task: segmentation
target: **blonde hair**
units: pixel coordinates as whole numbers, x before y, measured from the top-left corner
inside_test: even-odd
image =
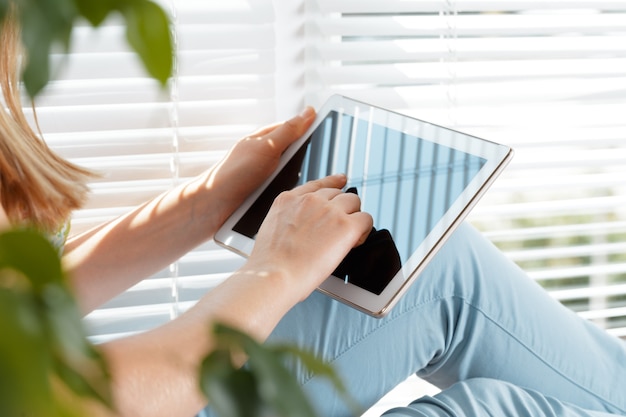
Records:
[[[19,90],[21,45],[19,28],[13,13],[8,13],[0,27],[0,86],[5,105],[0,109],[0,202],[12,224],[25,224],[36,227],[46,232],[56,231],[70,216],[71,212],[84,204],[88,191],[87,181],[94,175],[89,171],[65,160],[53,152],[33,129],[24,115]]]

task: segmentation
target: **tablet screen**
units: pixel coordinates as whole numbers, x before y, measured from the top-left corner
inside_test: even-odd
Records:
[[[488,160],[470,153],[347,114],[331,111],[257,199],[232,228],[237,232],[253,240],[274,199],[279,193],[308,181],[336,173],[345,173],[348,177],[347,189],[358,194],[362,201],[361,209],[373,215],[374,228],[365,244],[353,250],[333,275],[375,294],[380,294],[388,283],[424,240]]]

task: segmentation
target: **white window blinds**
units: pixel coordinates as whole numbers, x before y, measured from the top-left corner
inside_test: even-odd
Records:
[[[234,141],[260,126],[299,112],[303,100],[318,107],[331,92],[344,94],[513,146],[517,157],[472,215],[470,220],[562,302],[620,336],[626,336],[626,124],[623,112],[626,94],[626,1],[521,1],[292,0],[158,0],[171,12],[179,65],[169,87],[162,91],[147,77],[125,44],[121,26],[113,19],[96,32],[85,25],[74,33],[71,57],[37,104],[40,124],[48,142],[64,156],[104,173],[93,185],[93,199],[72,219],[75,233],[122,213],[213,164]],[[96,341],[149,328],[176,316],[241,263],[240,258],[207,243],[157,275],[146,280],[86,318]]]
[[[213,165],[237,139],[265,124],[275,122],[275,51],[274,14],[270,2],[254,0],[204,1],[185,0],[173,1],[161,0],[161,4],[173,17],[173,31],[178,59],[176,73],[167,89],[161,91],[156,82],[148,78],[134,55],[128,50],[120,22],[112,20],[96,32],[87,26],[78,29],[72,38],[72,51],[62,70],[37,102],[38,119],[48,143],[62,155],[102,173],[102,178],[92,184],[92,197],[85,209],[75,213],[71,232],[77,233],[120,214]],[[86,321],[96,341],[130,332],[145,330],[170,319],[186,308],[237,266],[240,258],[208,243],[189,254],[168,269],[137,285],[87,317]]]
[[[382,1],[310,0],[308,4],[308,47],[307,80],[308,101],[317,105],[335,91],[513,146],[518,152],[512,164],[469,219],[563,303],[622,337],[626,336],[626,119],[623,111],[626,101],[626,1],[411,1],[395,0]]]

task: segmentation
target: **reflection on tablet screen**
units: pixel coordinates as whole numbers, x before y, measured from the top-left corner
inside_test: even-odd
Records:
[[[352,262],[353,267],[338,268],[335,275],[378,295],[430,232],[487,161],[483,158],[361,119],[332,111],[328,115],[235,226],[234,230],[250,238],[254,238],[273,201],[279,193],[308,181],[336,173],[345,173],[348,177],[348,187],[354,187],[362,200],[362,210],[373,215],[375,237],[371,233],[372,247],[383,248],[374,252],[361,251],[360,255],[351,252],[352,257],[360,256],[361,262]]]

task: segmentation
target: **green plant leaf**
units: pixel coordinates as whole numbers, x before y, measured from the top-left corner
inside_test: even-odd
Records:
[[[221,417],[253,417],[262,415],[263,406],[257,389],[258,383],[253,374],[246,370],[236,368],[232,362],[229,351],[219,349],[213,352],[205,358],[200,369],[201,379],[201,388],[207,397],[214,411]]]
[[[315,413],[308,399],[305,395],[293,374],[287,370],[279,355],[261,345],[256,343],[245,347],[249,357],[248,364],[251,369],[257,373],[260,384],[259,390],[262,399],[266,401],[276,410],[279,415],[287,417],[315,417]]]
[[[27,229],[25,230],[12,230],[0,234],[0,268],[9,268],[20,272],[27,278],[31,284],[36,295],[40,296],[43,292],[45,287],[51,283],[62,284],[64,279],[58,254],[51,244],[38,232],[34,230]]]
[[[77,10],[73,0],[58,0],[54,2],[47,0],[21,0],[17,3],[17,11],[22,29],[22,41],[27,52],[27,60],[22,76],[26,90],[31,98],[36,96],[45,86],[49,81],[51,72],[49,56],[54,46],[58,46],[64,51],[68,50],[72,28],[77,15]]]
[[[244,333],[224,325],[219,324],[214,327],[214,332],[218,346],[227,351],[229,356],[243,351],[248,357],[248,364],[240,371],[251,373],[256,384],[255,392],[257,392],[262,405],[254,416],[263,416],[263,411],[270,410],[270,414],[286,417],[315,417],[314,410],[295,377],[286,367],[280,355],[268,346],[260,344]]]
[[[85,369],[74,368],[61,361],[56,361],[53,369],[56,376],[74,393],[83,398],[92,398],[104,405],[112,409],[112,401],[110,395],[102,395],[102,388],[94,385],[84,373]]]
[[[48,340],[53,349],[56,373],[67,386],[75,393],[81,396],[92,398],[107,406],[112,407],[112,394],[110,390],[110,377],[104,360],[100,353],[88,340],[80,318],[80,314],[71,294],[67,288],[57,285],[51,285],[46,288],[44,295],[47,310],[44,319],[47,325]]]
[[[50,79],[50,64],[47,58],[51,47],[49,42],[45,41],[41,41],[39,44],[27,46],[29,51],[30,57],[22,73],[22,77],[27,94],[32,98],[36,97],[44,88],[48,83]]]
[[[22,30],[22,42],[28,58],[21,74],[27,94],[33,99],[40,93],[54,75],[49,56],[54,52],[68,52],[72,29],[81,16],[86,19],[94,26],[98,26],[113,12],[119,12],[124,16],[126,24],[126,34],[128,42],[137,54],[149,75],[158,80],[163,87],[171,75],[174,67],[173,48],[168,16],[162,8],[150,0],[21,0],[13,2],[9,0],[0,0],[0,21],[8,12],[10,2],[16,6],[16,11]]]
[[[74,0],[80,15],[85,18],[95,27],[99,26],[109,15],[111,13],[120,9],[120,0],[100,0],[96,1],[92,0]]]
[[[0,404],[4,391],[14,399],[18,410],[27,411],[27,415],[58,417],[76,416],[76,411],[80,408],[76,403],[69,407],[54,396],[50,383],[52,378],[56,377],[77,396],[92,398],[111,408],[110,381],[104,359],[88,341],[77,306],[67,285],[57,252],[47,239],[34,230],[12,230],[0,234],[0,331],[3,337],[0,341],[0,374],[1,385],[10,385],[11,390],[0,390]],[[14,413],[0,415],[20,415]]]
[[[126,34],[129,43],[138,54],[150,75],[159,81],[161,85],[165,85],[173,70],[173,48],[168,16],[163,9],[151,1],[147,0],[134,0],[128,2],[122,11],[126,21],[127,30]]]
[[[46,343],[42,327],[39,322],[34,301],[27,293],[2,286],[0,290],[0,333],[2,337],[0,341],[0,416],[16,416],[28,412],[34,415],[48,415],[50,405],[54,403],[51,388],[48,381],[48,374],[51,367],[51,357],[46,351]],[[0,282],[15,279],[13,272],[6,269],[0,269]]]
[[[9,8],[9,0],[0,0],[0,21],[2,21],[8,12]]]
[[[366,411],[350,394],[342,380],[331,365],[321,360],[316,356],[310,352],[298,348],[292,345],[278,345],[273,348],[274,351],[282,356],[290,356],[298,358],[306,369],[320,377],[328,379],[333,385],[335,389],[343,400],[352,411],[353,415],[361,415]]]

